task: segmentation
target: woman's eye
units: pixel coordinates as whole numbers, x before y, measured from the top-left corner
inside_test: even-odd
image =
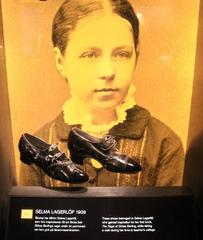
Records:
[[[132,53],[127,51],[121,51],[117,52],[113,55],[117,58],[121,58],[122,60],[122,58],[127,59],[131,57],[132,55]]]
[[[86,52],[82,54],[81,53],[80,58],[88,58],[92,59],[93,58],[97,58],[98,57],[98,53],[96,52]]]

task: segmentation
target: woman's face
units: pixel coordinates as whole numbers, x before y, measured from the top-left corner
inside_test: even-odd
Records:
[[[115,14],[102,15],[94,14],[96,15],[89,16],[79,21],[74,31],[70,35],[66,50],[64,56],[61,55],[59,49],[55,48],[56,58],[58,69],[64,77],[68,79],[71,91],[72,94],[87,104],[90,109],[105,110],[109,110],[113,109],[123,101],[128,91],[135,67],[136,60],[134,43],[131,25],[128,21]]]

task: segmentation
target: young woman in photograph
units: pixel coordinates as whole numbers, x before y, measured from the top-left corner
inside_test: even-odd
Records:
[[[130,4],[127,0],[66,0],[58,9],[53,21],[52,32],[52,38],[57,69],[61,76],[66,79],[70,89],[70,98],[64,103],[62,113],[53,121],[42,127],[35,135],[50,143],[56,143],[61,151],[65,152],[70,157],[68,146],[68,138],[71,131],[75,126],[91,136],[101,139],[107,134],[113,136],[116,142],[116,147],[121,153],[137,160],[143,169],[139,172],[132,174],[108,171],[99,161],[90,157],[84,161],[83,170],[89,175],[89,180],[82,185],[89,186],[180,186],[182,181],[184,162],[184,155],[181,141],[173,131],[162,122],[150,115],[149,111],[137,105],[134,99],[135,93],[135,87],[132,82],[138,60],[139,51],[138,47],[139,37],[139,21]],[[36,166],[29,167],[23,164],[21,168],[20,177],[20,183],[27,185],[60,186],[67,186],[67,184],[50,178]]]

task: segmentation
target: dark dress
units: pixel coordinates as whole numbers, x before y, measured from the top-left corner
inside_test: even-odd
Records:
[[[117,148],[122,152],[132,157],[136,157],[140,159],[140,163],[142,167],[142,172],[135,174],[120,174],[110,172],[103,168],[97,169],[93,166],[90,159],[85,161],[83,168],[88,174],[90,178],[89,182],[82,184],[86,186],[181,186],[182,182],[184,166],[184,153],[181,141],[177,135],[168,127],[160,121],[150,115],[150,113],[145,109],[137,105],[127,111],[127,115],[126,120],[110,129],[109,133],[117,138]],[[65,124],[63,118],[62,112],[55,120],[41,128],[36,134],[39,137],[50,143],[57,143],[60,149],[66,153],[69,157],[69,152],[67,148],[67,138],[72,126]],[[44,172],[34,165],[28,166],[22,163],[20,171],[20,185],[40,185],[49,187],[52,186],[67,186],[68,184],[57,181],[47,176]]]

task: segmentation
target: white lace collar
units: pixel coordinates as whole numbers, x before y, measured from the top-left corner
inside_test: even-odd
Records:
[[[83,130],[96,136],[102,136],[107,133],[111,128],[119,123],[122,123],[126,118],[126,110],[132,108],[135,104],[134,94],[136,89],[134,85],[131,84],[127,95],[124,102],[116,107],[116,111],[118,119],[107,124],[97,124],[99,125],[92,124],[92,119],[87,107],[84,103],[80,101],[75,97],[73,97],[73,96],[66,101],[63,106],[64,120],[65,123],[69,125],[74,125],[78,124],[82,125]]]

